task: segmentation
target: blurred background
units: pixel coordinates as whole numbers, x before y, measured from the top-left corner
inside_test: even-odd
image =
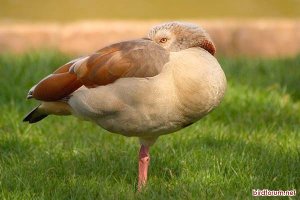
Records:
[[[0,15],[0,52],[12,51],[17,52],[23,52],[31,49],[50,48],[58,49],[63,52],[75,54],[83,54],[88,53],[108,44],[122,40],[144,36],[151,26],[160,22],[174,20],[194,22],[203,26],[211,35],[216,44],[218,55],[228,55],[232,56],[241,55],[274,57],[279,56],[295,56],[300,50],[300,0],[267,0],[263,1],[257,0],[223,0],[201,1],[193,0],[161,1],[155,0],[151,1],[141,0],[102,1],[92,0],[68,0],[64,1],[54,0],[50,1],[28,0],[24,1],[18,0],[1,0]]]
[[[36,0],[1,0],[0,16],[2,20],[13,20],[48,21],[68,22],[76,20],[105,19],[137,19],[141,20],[148,19],[168,19],[205,18],[262,18],[274,17],[278,18],[285,17],[292,18],[299,17],[300,11],[300,1],[298,0],[246,0],[212,0],[208,1],[198,0],[163,0],[153,0],[149,1],[145,0],[121,0],[117,1],[81,0],[67,0],[63,1],[59,0],[44,1]]]
[[[85,0],[0,0],[0,194],[0,199],[176,199],[251,199],[251,189],[294,190],[300,191],[300,91],[300,0],[137,0],[113,0],[107,1]],[[136,177],[138,142],[136,138],[128,138],[110,133],[90,123],[71,117],[50,116],[38,123],[31,125],[22,122],[23,116],[40,102],[25,99],[29,89],[60,66],[79,55],[89,54],[106,45],[120,41],[145,36],[151,27],[159,23],[173,20],[194,22],[205,28],[211,36],[217,48],[216,56],[226,75],[228,82],[228,87],[224,100],[218,108],[206,117],[190,126],[175,133],[160,137],[151,150],[151,161],[148,188],[140,194],[136,193]]]

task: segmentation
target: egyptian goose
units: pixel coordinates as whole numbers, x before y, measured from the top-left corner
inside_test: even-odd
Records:
[[[218,106],[224,95],[226,88],[226,79],[223,71],[215,57],[215,46],[207,33],[198,26],[190,23],[170,22],[153,27],[146,38],[139,39],[117,43],[103,48],[96,52],[84,57],[73,60],[59,68],[50,75],[43,79],[29,91],[27,98],[33,98],[41,101],[40,105],[31,111],[23,120],[32,123],[38,122],[50,114],[59,115],[72,115],[94,122],[108,131],[126,136],[135,136],[139,138],[141,146],[139,156],[138,191],[146,184],[148,167],[150,159],[149,148],[157,139],[161,135],[172,133],[197,121]]]

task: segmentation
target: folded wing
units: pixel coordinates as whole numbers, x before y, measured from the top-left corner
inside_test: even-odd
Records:
[[[104,48],[91,55],[73,60],[59,68],[54,72],[40,81],[40,82],[29,91],[28,97],[44,101],[56,101],[68,96],[73,92],[83,85],[87,87],[95,87],[112,83],[120,78],[129,77],[149,77],[154,76],[160,73],[163,67],[169,60],[169,55],[167,51],[152,41],[147,39],[136,40],[128,41],[114,44]]]

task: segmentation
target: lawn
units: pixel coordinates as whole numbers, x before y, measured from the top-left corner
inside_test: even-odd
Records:
[[[170,135],[162,136],[151,149],[151,162],[148,185],[142,193],[136,193],[137,177],[137,157],[139,147],[137,139],[111,134],[100,128],[72,117],[59,117],[51,116],[37,124],[31,125],[22,122],[22,118],[37,102],[26,100],[26,93],[31,86],[62,63],[67,61],[72,57],[55,52],[35,52],[19,56],[7,54],[0,54],[0,199],[159,199],[251,199],[251,189],[265,189],[280,190],[297,189],[299,199],[300,186],[300,56],[295,58],[275,59],[220,58],[220,62],[224,69],[228,79],[228,89],[224,100],[220,107],[202,120],[185,129]]]

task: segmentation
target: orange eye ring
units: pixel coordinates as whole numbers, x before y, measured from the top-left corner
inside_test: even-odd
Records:
[[[168,39],[166,38],[161,38],[159,42],[162,43],[166,43]]]

